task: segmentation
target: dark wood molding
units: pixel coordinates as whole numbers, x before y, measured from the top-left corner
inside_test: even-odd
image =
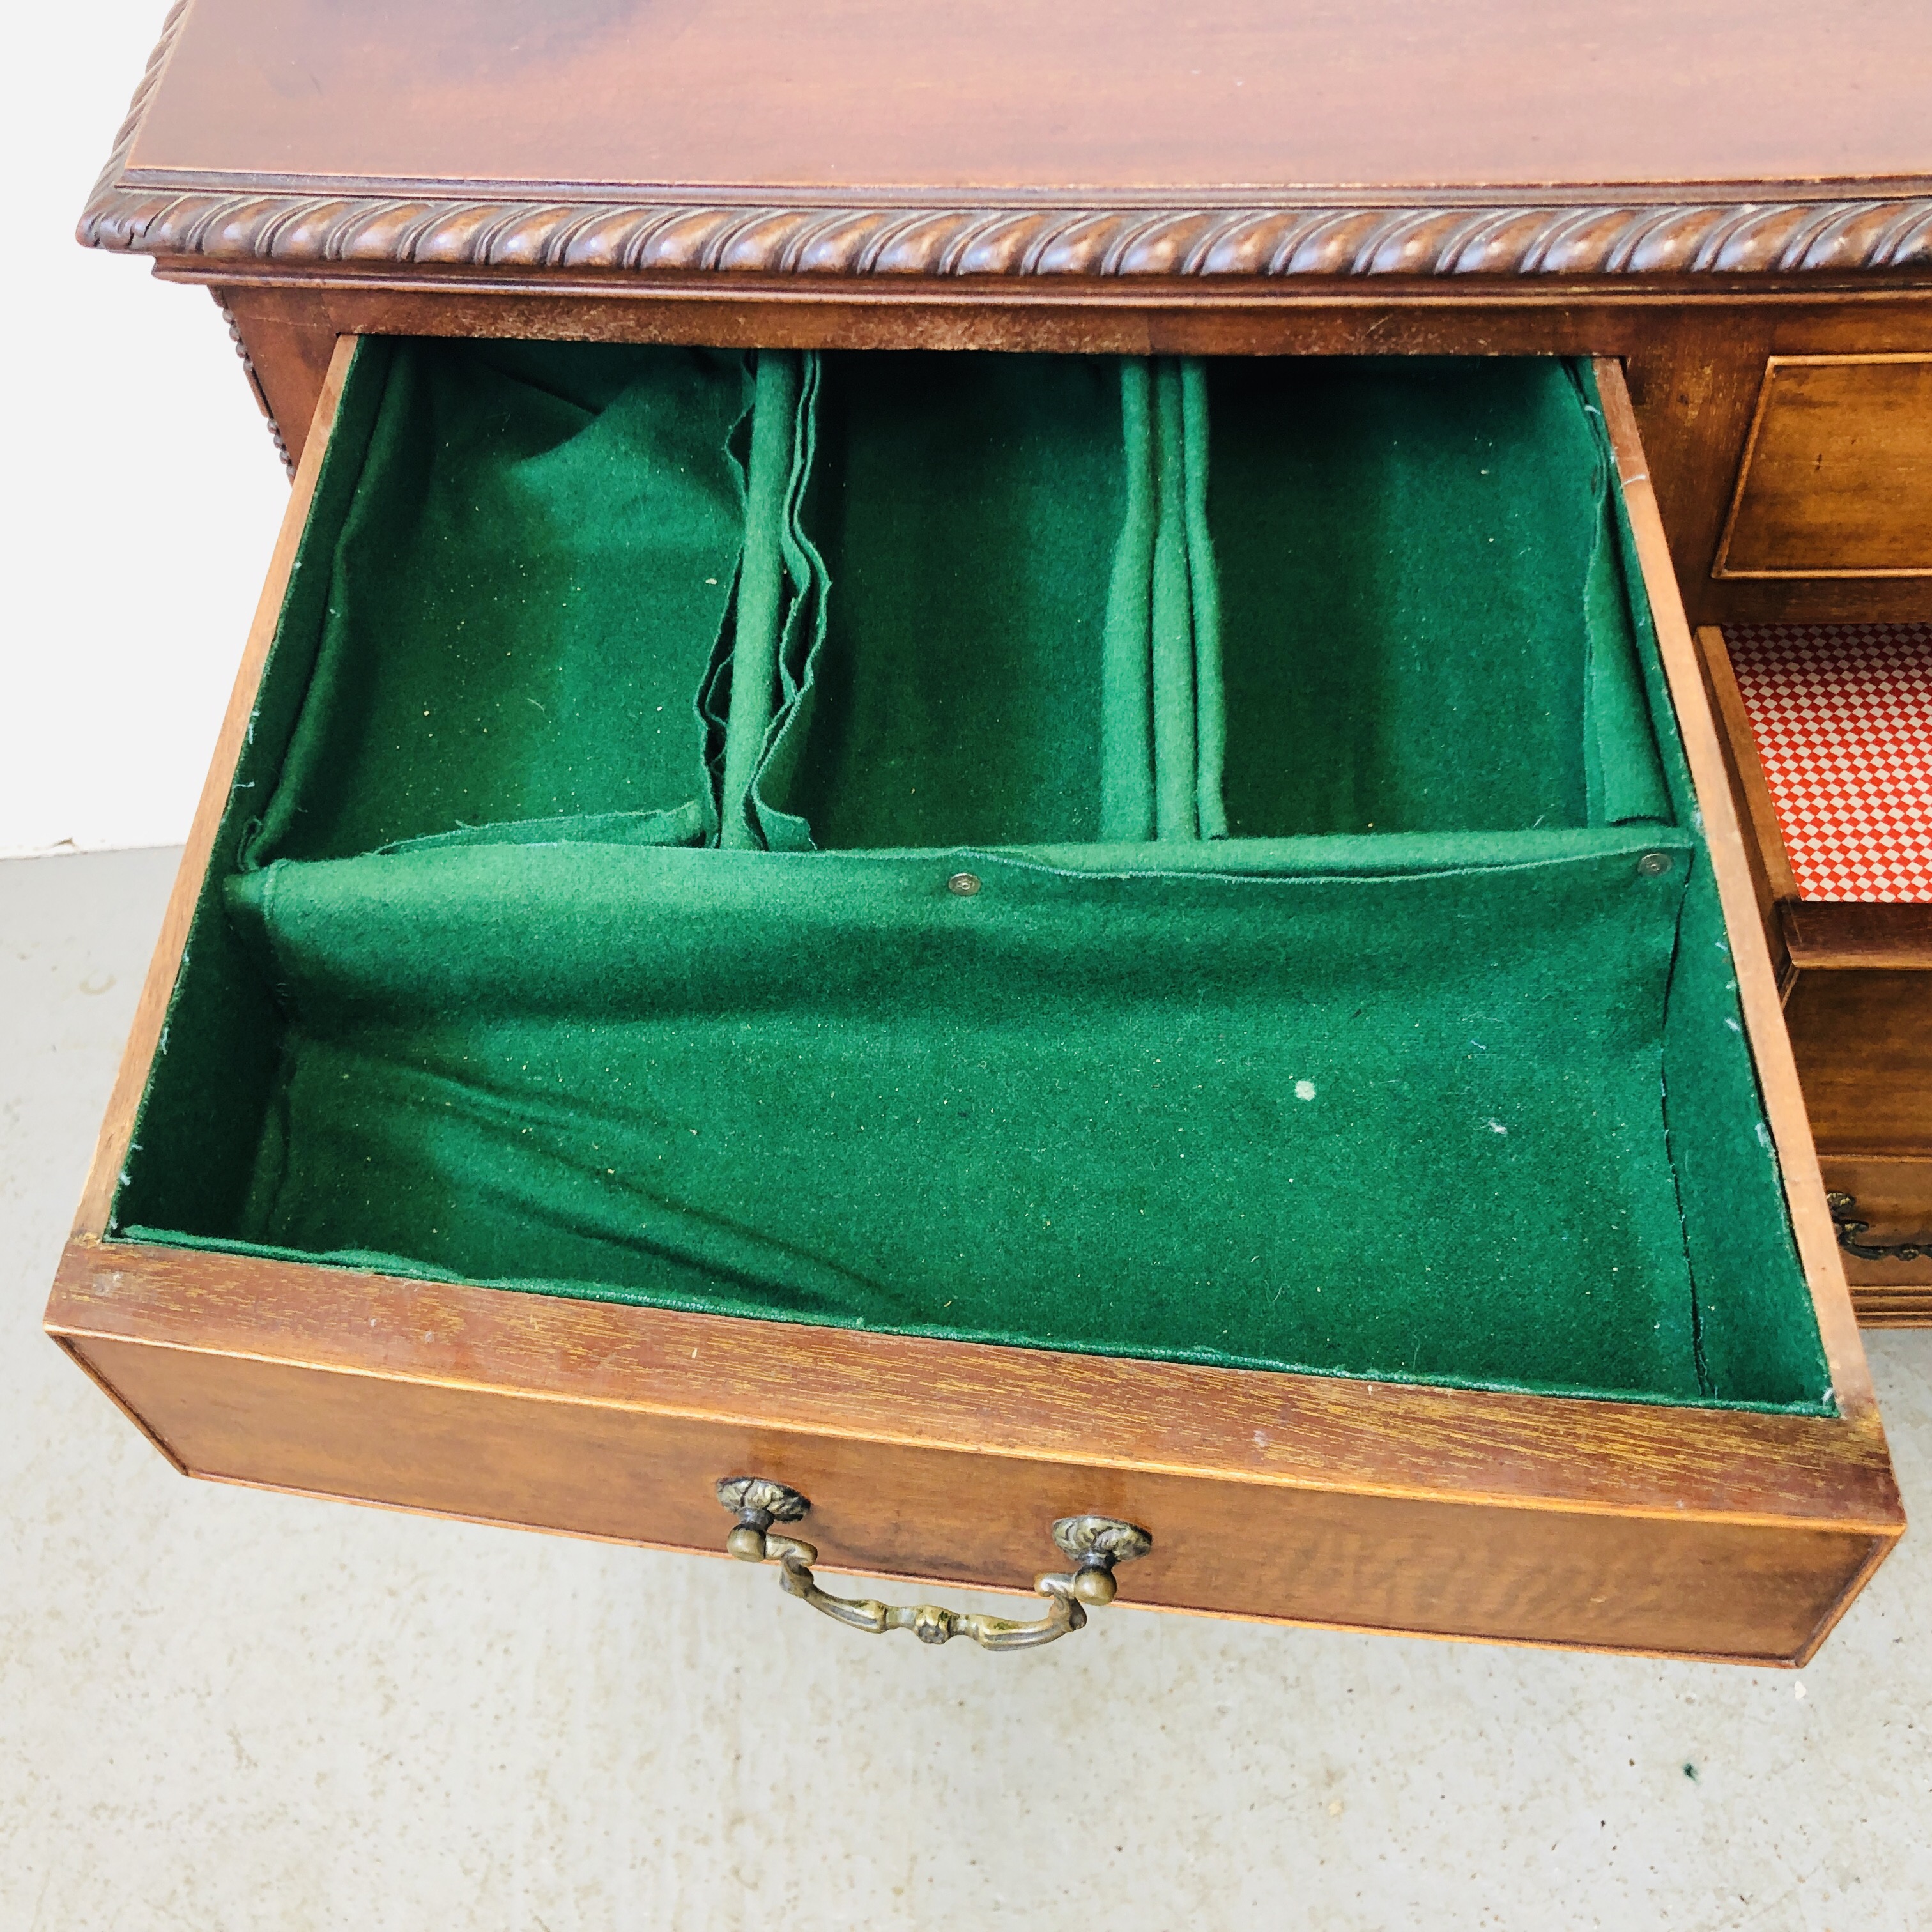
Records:
[[[219,289],[212,291],[227,329],[230,340],[262,412],[274,446],[286,475],[293,478],[297,459],[290,450],[237,318],[223,293]]]
[[[187,16],[187,0],[176,0],[77,230],[84,244],[187,261],[560,273],[776,274],[788,277],[1221,278],[1750,276],[1932,271],[1932,201],[1922,182],[1700,184],[1706,198],[1686,198],[1685,188],[1430,189],[1426,201],[1310,190],[1218,191],[1198,202],[1180,195],[1019,191],[961,206],[958,191],[857,189],[840,194],[760,187],[634,188],[620,200],[594,186],[532,183],[525,196],[482,184],[216,175],[129,167],[136,138]]]
[[[1932,972],[1932,904],[1792,900],[1785,901],[1779,908],[1784,939],[1793,964],[1802,968],[1875,968]]]
[[[1274,202],[1220,206],[1124,205],[1013,198],[1000,206],[934,206],[913,195],[848,204],[758,190],[698,202],[668,189],[665,200],[510,200],[484,194],[303,191],[248,186],[135,186],[112,166],[86,210],[78,232],[86,244],[182,260],[387,267],[400,265],[514,272],[724,273],[839,277],[1296,278],[1756,275],[1932,270],[1932,198],[1760,201],[1559,202],[1346,206]]]
[[[154,92],[166,68],[189,7],[190,0],[173,0],[141,78],[135,88],[107,160],[97,179],[77,234],[82,242],[91,242],[88,229],[96,209],[112,199],[127,169],[129,157]]]
[[[1932,197],[1925,176],[1636,182],[1570,176],[1540,185],[1124,187],[780,186],[514,178],[404,179],[386,173],[310,174],[130,165],[145,118],[183,33],[188,0],[176,1],[78,230],[82,242],[189,262],[506,272],[515,276],[586,273],[864,278],[1248,280],[1387,278],[1781,277],[1932,272]]]

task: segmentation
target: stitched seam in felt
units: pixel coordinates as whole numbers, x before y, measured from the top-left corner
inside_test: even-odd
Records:
[[[692,698],[703,734],[703,756],[707,794],[714,809],[713,830],[722,830],[724,790],[723,772],[728,730],[728,709],[734,643],[736,632],[745,554],[742,543],[733,568],[730,586],[710,654]],[[748,496],[744,479],[749,458],[741,446],[749,440],[755,406],[755,386],[747,370],[742,406],[726,438],[726,455],[737,476],[741,497]]]
[[[1666,1163],[1676,1200],[1688,1301],[1688,1319],[1692,1358],[1700,1394],[1708,1396],[1717,1393],[1706,1359],[1696,1268],[1692,1256],[1689,1222],[1684,1200],[1682,1175],[1676,1156],[1670,1118],[1669,1068],[1661,1027],[1658,1042],[1659,1082],[1659,1129],[1666,1153]],[[1666,1014],[1676,986],[1681,955],[1684,907],[1690,884],[1687,876],[1684,890],[1678,896],[1664,1005]],[[1694,850],[1689,856],[1689,867],[1696,868],[1700,855]]]
[[[1736,1388],[1756,1378],[1809,1383],[1827,1412],[1836,1412],[1828,1372],[1796,1246],[1754,1059],[1745,1040],[1730,952],[1687,759],[1683,749],[1626,503],[1620,488],[1610,494],[1611,524],[1658,769],[1676,823],[1696,829],[1698,850],[1684,893],[1664,1042],[1672,1169],[1684,1210],[1699,1363],[1714,1387]],[[1758,1299],[1738,1286],[1784,1276],[1796,1285],[1796,1294]],[[1749,1142],[1734,1131],[1732,1111],[1739,1088],[1753,1106]],[[1711,1088],[1721,1079],[1730,1089],[1722,1130],[1712,1120]],[[1599,403],[1593,370],[1585,364],[1580,376],[1588,399]]]
[[[280,1054],[280,1071],[272,1092],[269,1114],[275,1125],[272,1149],[264,1146],[263,1154],[272,1154],[275,1165],[272,1175],[256,1171],[245,1198],[244,1226],[254,1220],[266,1232],[280,1229],[282,1205],[290,1183],[292,1166],[293,1085],[298,1075],[300,1024],[294,1010],[294,974],[280,952],[274,910],[283,862],[274,861],[260,875],[260,940],[270,963],[272,984],[277,1004],[284,1016],[285,1030]]]
[[[1148,879],[1174,881],[1202,880],[1228,884],[1284,883],[1356,885],[1438,878],[1517,873],[1573,863],[1580,858],[1639,850],[1638,844],[1622,842],[1513,860],[1454,860],[1437,866],[1417,864],[1395,869],[1314,873],[1298,869],[1285,862],[1269,870],[1233,870],[1228,862],[1244,847],[1288,845],[1294,841],[1219,841],[1214,856],[1201,866],[1177,866],[1172,854],[1151,856],[1148,865],[1108,868],[1067,865],[1041,856],[1043,848],[961,847],[934,856],[972,858],[1019,872],[1034,872],[1066,880]],[[1690,851],[1691,838],[1672,829],[1662,836],[1646,836],[1641,848]],[[896,852],[841,854],[842,860],[874,860],[895,862],[917,854]],[[1414,842],[1440,838],[1446,852],[1466,840],[1466,834],[1408,835]],[[1492,842],[1500,842],[1512,835],[1492,835]],[[1330,842],[1310,837],[1310,848]]]
[[[376,848],[371,856],[382,856],[456,846],[492,844],[530,844],[597,843],[626,845],[703,846],[711,843],[712,818],[698,800],[668,810],[632,813],[577,814],[549,819],[495,821],[396,842]]]

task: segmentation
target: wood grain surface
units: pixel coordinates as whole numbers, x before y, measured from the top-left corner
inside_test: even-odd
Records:
[[[1785,942],[1794,964],[1800,968],[1868,968],[1932,973],[1932,902],[1907,903],[1800,900],[1793,897],[1779,908]],[[1932,1027],[1932,979],[1924,986],[1928,1027]]]
[[[1714,574],[1723,578],[1932,577],[1932,355],[1774,357],[1767,366]]]
[[[730,1522],[710,1493],[720,1476],[756,1472],[790,1484],[813,1500],[808,1531],[830,1568],[1018,1589],[1052,1562],[1046,1532],[1055,1516],[1094,1510],[1148,1526],[1155,1552],[1121,1576],[1124,1600],[1154,1606],[1354,1627],[1785,1662],[1807,1655],[1903,1526],[1877,1423],[1653,1408],[1117,1361],[688,1315],[82,1240],[70,1245],[48,1317],[55,1334],[194,1474],[660,1546],[716,1551]]]
[[[1188,1474],[1218,1480],[1639,1515],[1849,1526],[1882,1534],[1897,1504],[1875,1412],[1868,1406],[1840,1420],[1220,1369],[845,1330],[386,1276],[262,1258],[78,1237],[63,1262],[50,1320],[62,1334],[179,1352],[278,1358],[326,1372],[520,1393],[535,1401],[578,1401],[881,1444]]]
[[[1786,1018],[1819,1146],[1834,1155],[1932,1156],[1932,973],[1857,967],[1799,971],[1786,1005]]]
[[[1147,0],[1045,10],[1024,0],[803,0],[780,10],[744,0],[680,0],[668,7],[442,5],[427,0],[194,0],[129,163],[136,175],[631,187],[674,184],[843,189],[1168,190],[1698,184],[1698,200],[1751,200],[1713,184],[1762,184],[1889,185],[1932,175],[1924,132],[1932,55],[1916,0],[1868,0],[1852,25],[1801,0],[1547,0],[1547,4],[1399,0],[1288,8],[1246,0],[1191,11]]]

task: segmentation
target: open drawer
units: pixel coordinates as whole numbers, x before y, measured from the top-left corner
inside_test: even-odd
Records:
[[[663,347],[369,340],[339,347],[76,1229],[48,1326],[178,1466],[194,1474],[680,1549],[722,1549],[721,1478],[758,1476],[810,1498],[812,1538],[836,1568],[1026,1590],[1058,1519],[1118,1518],[1152,1538],[1120,1583],[1130,1601],[1216,1614],[1767,1661],[1806,1657],[1903,1528],[1713,732],[1616,366],[1532,360],[1179,361],[873,352],[750,356]]]

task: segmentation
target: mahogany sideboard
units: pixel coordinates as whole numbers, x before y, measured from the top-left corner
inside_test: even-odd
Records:
[[[1778,983],[1829,968],[1778,898],[1714,644],[1726,623],[1910,622],[1932,618],[1932,55],[1915,0],[1880,0],[1857,27],[1799,4],[1440,7],[1414,0],[1314,14],[1235,1],[1200,17],[1146,5],[748,8],[741,0],[543,12],[273,0],[181,0],[82,221],[82,238],[211,289],[296,481],[292,501],[48,1326],[177,1466],[196,1474],[686,1550],[776,1556],[788,1592],[813,1597],[810,1548],[778,1531],[804,1504],[828,1564],[862,1573],[1026,1589],[1056,1520],[1071,1574],[1042,1584],[1055,1636],[1114,1593],[1155,1606],[1434,1634],[1790,1663],[1808,1657],[1904,1527],[1798,1084]],[[1608,454],[1639,608],[1648,614],[1714,879],[1762,1106],[1827,1376],[1814,1405],[1655,1399],[1074,1352],[539,1294],[377,1266],[129,1238],[113,1207],[195,921],[215,919],[241,783],[332,474],[329,446],[375,381],[356,346],[386,341],[662,345],[760,353],[963,350],[1206,366],[1226,358],[1569,358]],[[863,1604],[844,1621],[1007,1645],[1042,1639]],[[1914,942],[1881,964],[1904,988],[1885,1024],[1923,1036]]]

